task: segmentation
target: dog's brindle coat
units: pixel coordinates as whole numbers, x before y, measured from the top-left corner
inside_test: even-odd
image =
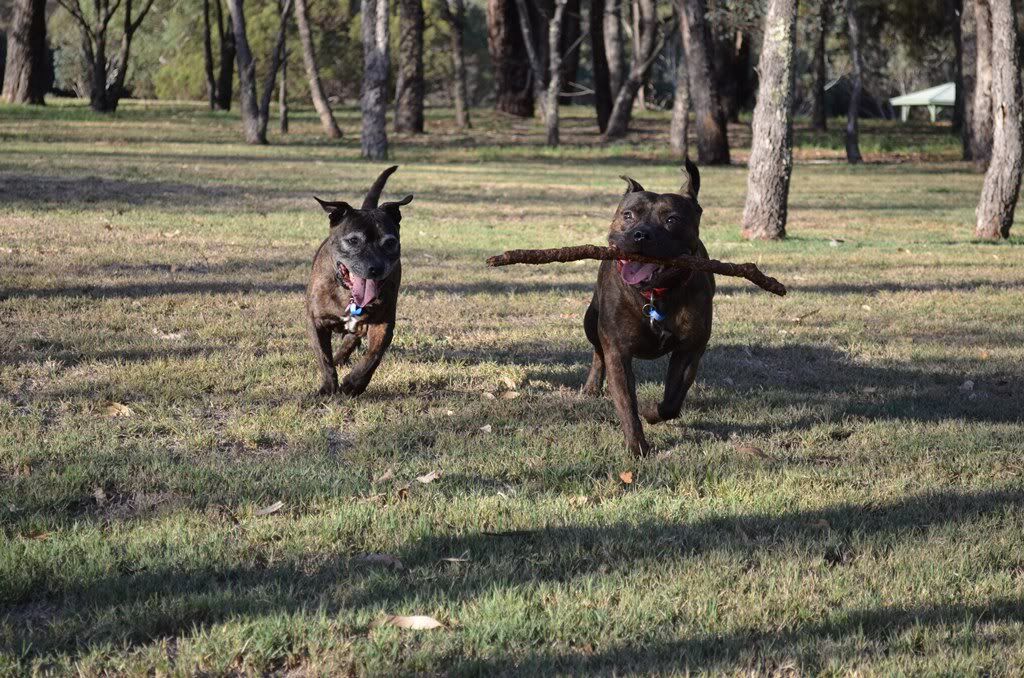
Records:
[[[312,276],[306,293],[307,324],[309,337],[322,375],[319,395],[333,395],[340,391],[354,397],[365,390],[393,338],[401,274],[399,228],[401,217],[400,208],[412,200],[411,194],[397,202],[388,202],[378,207],[379,197],[388,178],[398,167],[394,166],[383,171],[368,192],[359,210],[344,202],[327,202],[316,199],[329,215],[330,233],[317,250],[312,267]],[[345,365],[364,336],[369,342],[364,356],[339,384],[335,365]],[[338,352],[332,356],[331,336],[335,332],[343,335]],[[353,314],[350,303],[363,309]]]
[[[645,454],[650,450],[640,422],[632,358],[655,359],[671,353],[662,402],[642,408],[643,417],[652,424],[678,417],[711,334],[714,279],[712,274],[605,260],[600,267],[596,289],[584,319],[585,333],[594,347],[593,362],[583,392],[599,396],[605,377],[630,450],[635,454]],[[627,252],[666,258],[687,254],[709,257],[699,237],[701,210],[697,200],[701,180],[696,166],[687,160],[685,170],[688,180],[679,193],[659,194],[647,191],[631,178],[621,177],[629,184],[612,220],[608,243]],[[645,312],[651,303],[663,320],[654,322]]]

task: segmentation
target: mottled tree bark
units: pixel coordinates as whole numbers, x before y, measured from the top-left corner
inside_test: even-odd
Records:
[[[695,115],[698,162],[703,165],[728,164],[730,160],[726,120],[721,104],[714,72],[711,35],[705,19],[706,10],[703,0],[677,0],[680,17],[680,26],[689,74],[690,96]]]
[[[560,97],[560,103],[564,105],[574,103],[572,92],[565,92],[566,87],[577,82],[579,69],[582,39],[581,5],[580,0],[568,0],[561,27],[561,36],[559,46],[559,51],[561,55],[561,78],[563,91]]]
[[[261,131],[259,103],[256,86],[255,62],[248,42],[243,0],[227,0],[233,29],[239,80],[240,111],[244,138],[248,144],[267,144],[265,126]]]
[[[655,0],[638,0],[640,24],[639,28],[640,36],[639,49],[632,54],[629,73],[616,95],[604,138],[611,139],[621,138],[627,133],[632,114],[633,106],[638,94],[646,82],[653,64],[661,45],[658,39],[658,25]]]
[[[954,105],[952,113],[952,130],[958,134],[963,128],[964,116],[963,99],[964,101],[962,39],[960,19],[962,0],[946,0],[946,9],[954,50],[954,74],[955,94]]]
[[[547,26],[547,39],[548,61],[547,87],[544,86],[545,76],[542,59],[533,46],[537,40],[529,19],[530,13],[525,0],[516,0],[520,28],[531,68],[535,99],[539,106],[545,125],[548,145],[554,147],[560,144],[559,125],[559,96],[562,86],[562,57],[560,49],[561,35],[568,0],[555,0],[555,11]]]
[[[362,7],[362,34],[364,61],[364,73],[361,100],[362,121],[361,142],[361,153],[364,158],[375,160],[387,159],[388,153],[388,142],[386,129],[387,83],[390,66],[389,45],[388,0],[364,0]]]
[[[814,79],[812,86],[812,108],[811,112],[812,128],[819,131],[827,131],[827,114],[825,96],[825,89],[827,81],[826,54],[826,41],[831,21],[831,0],[818,0],[817,21],[812,69],[813,69]]]
[[[279,133],[283,135],[288,134],[289,130],[289,113],[288,102],[287,69],[288,55],[286,42],[282,41],[280,70],[281,74],[279,89]],[[282,12],[287,12],[287,11],[279,0],[279,7]]]
[[[993,152],[993,118],[995,109],[993,88],[994,72],[994,50],[993,19],[989,0],[974,0],[976,64],[971,136],[971,158],[982,167],[986,167]]]
[[[975,235],[980,238],[990,239],[1009,238],[1024,167],[1024,141],[1022,137],[1022,94],[1016,18],[1012,0],[991,0],[990,5],[992,41],[991,45],[992,65],[993,135],[992,154],[978,205]]]
[[[442,0],[441,9],[445,19],[450,25],[450,49],[452,54],[454,77],[452,85],[456,124],[459,129],[467,129],[471,127],[468,91],[468,79],[465,58],[464,38],[465,30],[465,13],[463,0]]]
[[[266,140],[266,131],[269,124],[270,114],[270,105],[273,98],[276,77],[284,62],[286,54],[285,48],[287,20],[291,10],[291,0],[286,0],[279,4],[279,26],[271,56],[271,60],[264,86],[259,108],[259,123],[261,136]]]
[[[233,96],[234,68],[236,53],[232,19],[229,12],[227,27],[224,25],[222,8],[220,0],[214,0],[215,4],[218,32],[220,41],[219,46],[220,58],[216,89],[216,106],[218,110],[228,111],[231,107]]]
[[[688,158],[688,148],[687,143],[688,137],[690,98],[689,90],[688,71],[685,52],[680,46],[678,50],[678,57],[675,78],[675,88],[670,130],[670,145],[675,156],[681,159]]]
[[[487,7],[488,35],[488,44],[493,66],[496,95],[496,110],[522,117],[529,117],[533,115],[534,103],[530,77],[530,66],[526,58],[526,49],[519,26],[518,11],[515,0],[488,0]]]
[[[845,139],[846,152],[848,163],[855,164],[862,162],[862,157],[859,147],[859,111],[862,92],[863,62],[861,50],[859,21],[856,12],[855,0],[846,0],[846,15],[848,27],[851,63],[852,67],[851,78],[851,92],[847,116],[847,121]]]
[[[49,60],[46,31],[46,0],[16,0],[11,21],[7,30],[7,49],[2,92],[3,99],[9,103],[43,105],[48,82]]]
[[[203,37],[204,72],[206,77],[208,98],[209,106],[212,111],[216,108],[217,94],[217,88],[214,70],[212,43],[209,0],[203,0],[203,26],[204,30]]]
[[[622,22],[622,3],[628,0],[605,0],[604,29],[605,50],[609,74],[609,84],[612,102],[621,88],[625,78],[626,69]]]
[[[342,132],[335,119],[328,99],[323,87],[319,72],[312,35],[309,22],[307,4],[307,0],[295,0],[295,17],[302,50],[304,66],[307,76],[312,101],[326,135],[331,139],[337,139],[342,137]]]
[[[423,56],[424,13],[422,0],[399,0],[399,59],[396,92],[395,130],[399,132],[420,133],[424,132],[424,94],[425,90]]]
[[[607,123],[613,103],[610,85],[609,66],[605,46],[605,15],[606,0],[591,0],[589,11],[589,27],[592,64],[592,72],[594,95],[594,102],[599,131],[603,133],[607,127]]]
[[[758,68],[760,83],[752,125],[752,147],[749,161],[748,184],[743,220],[742,236],[747,239],[780,239],[785,237],[789,186],[792,168],[792,115],[795,74],[794,64],[796,37],[797,0],[769,0],[764,26],[764,35]]]
[[[973,147],[972,143],[977,62],[977,51],[974,0],[963,0],[960,12],[961,56],[961,67],[963,122],[960,131],[963,160],[973,160]]]

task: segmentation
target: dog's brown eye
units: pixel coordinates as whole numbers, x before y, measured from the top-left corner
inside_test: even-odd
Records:
[[[673,215],[674,216],[669,216],[666,220],[666,224],[669,225],[673,225],[677,224],[679,220],[677,216]]]
[[[392,237],[388,237],[383,240],[382,243],[383,248],[387,250],[392,250],[396,247],[398,242],[396,238]]]
[[[360,239],[354,236],[345,239],[345,243],[351,247],[357,247],[360,243]]]
[[[622,218],[626,221],[632,221],[634,217],[633,213],[630,211],[624,211],[622,214]]]

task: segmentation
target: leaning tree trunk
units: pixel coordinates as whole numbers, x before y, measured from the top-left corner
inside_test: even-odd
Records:
[[[568,5],[568,0],[555,0],[555,12],[549,24],[548,35],[549,67],[549,77],[547,93],[545,99],[546,106],[545,115],[546,138],[548,146],[557,147],[560,143],[559,99],[562,89],[564,72],[563,71],[562,32],[566,25],[566,12]]]
[[[561,36],[559,47],[561,58],[561,81],[563,89],[578,82],[582,38],[581,5],[580,0],[569,0],[566,8],[561,26]],[[564,105],[571,105],[574,101],[573,93],[563,91],[560,95],[560,103]]]
[[[286,44],[282,42],[282,54],[280,68],[281,76],[279,90],[279,133],[284,135],[289,133],[289,119],[288,98],[287,75],[288,56]],[[286,11],[283,6],[280,6],[281,11]]]
[[[658,25],[655,0],[638,0],[640,18],[639,31],[639,47],[632,56],[630,69],[628,75],[616,94],[614,103],[604,135],[606,139],[617,139],[626,135],[631,118],[634,102],[646,82],[655,59],[660,49],[658,38]]]
[[[492,61],[496,93],[496,110],[522,117],[529,117],[533,116],[534,102],[529,63],[524,59],[526,47],[522,41],[516,0],[487,0],[488,46]]]
[[[605,12],[606,0],[591,0],[589,11],[589,27],[592,64],[592,74],[594,94],[594,102],[599,131],[603,133],[606,129],[613,103],[610,85],[609,67],[605,45]]]
[[[463,0],[441,0],[441,11],[450,28],[450,48],[453,62],[454,80],[452,84],[452,93],[455,111],[456,126],[460,129],[467,129],[471,127],[468,91],[468,79],[465,58],[464,38],[465,28],[465,13]]]
[[[675,88],[670,130],[670,145],[676,158],[685,159],[689,156],[687,143],[688,137],[690,98],[687,65],[685,51],[680,47],[677,51],[678,55],[675,77]]]
[[[1016,18],[1012,0],[990,0],[992,46],[993,145],[991,157],[978,206],[975,235],[980,238],[990,239],[1009,238],[1024,167],[1024,141],[1022,137],[1022,94]]]
[[[294,10],[310,92],[314,107],[319,117],[325,133],[331,139],[337,139],[342,137],[342,132],[335,119],[320,78],[308,16],[307,0],[295,0],[295,6]]]
[[[976,87],[977,55],[977,40],[975,20],[974,0],[964,0],[960,12],[961,56],[961,67],[963,122],[960,131],[963,160],[973,160],[973,145],[974,111]]]
[[[361,142],[361,154],[363,158],[378,160],[386,159],[388,155],[388,142],[386,129],[387,85],[390,66],[389,45],[388,0],[364,0],[362,6],[362,22],[361,26],[364,61],[363,86],[361,100],[362,121]]]
[[[266,126],[260,124],[260,109],[257,91],[255,62],[248,42],[244,12],[244,0],[227,0],[233,29],[239,78],[241,116],[244,138],[248,144],[267,144]]]
[[[846,11],[849,34],[849,40],[852,69],[851,78],[851,91],[848,109],[845,142],[848,163],[855,164],[862,162],[862,157],[859,147],[859,112],[862,90],[863,64],[861,51],[859,22],[856,13],[855,0],[846,0]]]
[[[291,0],[284,0],[283,4],[279,5],[280,11],[280,21],[278,31],[271,56],[271,60],[264,85],[262,98],[259,105],[259,132],[263,139],[266,140],[266,131],[269,124],[270,114],[270,105],[274,94],[276,76],[285,58],[285,44],[287,24],[287,18],[291,11]]]
[[[46,31],[46,0],[16,0],[13,15],[7,31],[7,49],[2,92],[3,99],[9,103],[42,105],[48,84],[48,54]]]
[[[764,35],[758,68],[760,83],[752,124],[752,146],[749,160],[748,187],[744,212],[742,234],[745,239],[780,239],[785,237],[789,186],[792,167],[792,115],[795,72],[794,64],[796,37],[797,0],[769,0],[764,26]]]
[[[216,89],[216,109],[226,111],[230,110],[233,97],[234,65],[236,57],[233,23],[229,14],[227,27],[224,26],[222,9],[220,0],[215,0],[215,4],[219,39],[219,68]]]
[[[825,88],[827,80],[826,57],[826,39],[831,22],[830,7],[831,0],[819,0],[818,7],[817,25],[815,35],[815,45],[812,65],[814,80],[812,86],[812,108],[811,112],[812,128],[819,131],[827,131],[827,115],[825,95]]]
[[[609,73],[609,84],[612,102],[621,88],[625,78],[626,71],[624,41],[622,23],[622,3],[628,0],[605,0],[604,23],[604,30],[605,50]]]
[[[698,162],[703,165],[729,164],[730,160],[725,113],[722,108],[714,71],[710,30],[705,19],[706,9],[703,0],[677,0],[680,17],[680,26],[689,74],[690,93],[695,115]]]
[[[993,117],[995,108],[994,97],[994,49],[993,20],[991,14],[991,4],[989,0],[974,0],[976,48],[976,75],[974,93],[974,105],[972,115],[971,146],[971,155],[974,161],[982,167],[986,167],[993,152]]]
[[[422,0],[399,0],[399,60],[396,91],[396,107],[394,124],[396,132],[424,133],[424,67],[423,63],[424,15]]]
[[[204,71],[206,79],[209,106],[212,111],[216,108],[217,96],[217,87],[214,72],[210,14],[209,0],[203,0],[203,41]]]

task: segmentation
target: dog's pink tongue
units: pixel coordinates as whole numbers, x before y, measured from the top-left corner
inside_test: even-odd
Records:
[[[657,268],[657,264],[632,262],[627,261],[622,265],[621,276],[626,283],[630,285],[635,285],[647,281],[653,275]]]
[[[351,288],[352,300],[357,306],[362,307],[368,305],[376,298],[378,281],[359,277],[353,274],[351,276]]]

